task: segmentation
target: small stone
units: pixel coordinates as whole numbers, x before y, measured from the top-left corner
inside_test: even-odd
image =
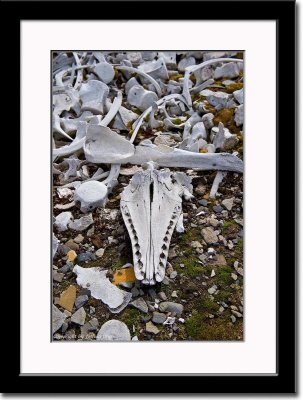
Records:
[[[94,234],[94,226],[90,228],[87,232],[87,237],[92,237]]]
[[[146,323],[146,332],[150,333],[155,334],[155,335],[159,333],[161,331],[150,321]]]
[[[168,252],[168,258],[172,259],[173,258],[177,257],[177,254],[175,248],[170,248]]]
[[[135,341],[139,341],[139,340],[138,336],[135,336],[130,340]]]
[[[202,234],[204,239],[206,243],[211,244],[217,243],[218,241],[218,237],[212,227],[202,228]]]
[[[206,185],[200,184],[195,188],[195,192],[200,195],[204,195],[206,193],[207,187],[205,186]],[[208,202],[205,199],[206,203]]]
[[[181,318],[179,318],[178,321],[182,323],[186,322],[185,321],[185,319]]]
[[[92,214],[88,214],[74,221],[69,223],[69,228],[73,230],[80,231],[82,231],[86,229],[92,224],[94,223],[93,219]]]
[[[211,295],[215,293],[217,291],[217,287],[218,286],[214,285],[212,287],[208,289],[208,293]]]
[[[58,330],[59,330],[65,321],[66,319],[66,315],[59,310],[54,304],[52,307],[52,330],[53,334]]]
[[[236,110],[234,119],[237,126],[239,126],[243,125],[244,121],[244,107],[242,103]]]
[[[71,312],[72,312],[73,307],[76,297],[76,287],[72,285],[71,285],[61,294],[60,299],[58,304],[65,309]]]
[[[180,268],[183,268],[181,269],[185,268],[185,265],[184,264],[180,264]]]
[[[201,248],[203,247],[201,243],[198,241],[192,241],[191,243],[191,247],[194,248]]]
[[[177,291],[173,291],[171,294],[171,297],[176,298],[178,297]]]
[[[81,307],[73,314],[71,318],[71,322],[75,323],[79,325],[84,325],[86,317],[86,313],[83,307]]]
[[[223,266],[227,265],[226,259],[225,259],[224,255],[220,254],[217,254],[215,257],[215,259],[211,260],[211,264],[215,266]]]
[[[79,245],[77,243],[76,244],[74,240],[71,239],[69,240],[64,244],[68,247],[69,247],[69,249],[77,251],[79,249]]]
[[[138,288],[137,287],[133,287],[131,290],[131,292],[133,297],[138,297],[140,294],[140,292]]]
[[[105,249],[101,248],[99,249],[95,252],[95,255],[99,258],[101,258],[104,254]]]
[[[89,312],[90,314],[94,314],[95,312],[95,307],[90,306]]]
[[[64,275],[64,273],[60,273],[56,271],[53,271],[53,280],[57,282],[62,282]]]
[[[202,206],[207,207],[208,205],[208,201],[204,199],[200,200],[197,202]]]
[[[173,271],[170,273],[170,277],[171,279],[175,279],[178,273],[176,272],[178,271]]]
[[[211,275],[209,276],[213,277],[217,274],[215,272],[213,269],[211,272]]]
[[[220,306],[219,311],[221,313],[225,312],[224,311],[224,307],[222,306]]]
[[[90,252],[84,252],[86,253],[82,253],[78,254],[77,259],[78,262],[84,262],[88,261],[92,259],[92,253]]]
[[[207,251],[209,255],[214,255],[216,252],[214,248],[210,247],[209,247]]]
[[[232,316],[230,317],[233,324],[234,323],[236,322],[236,317],[234,315],[230,315]]]
[[[78,244],[82,243],[83,239],[84,241],[84,236],[81,234],[77,235],[74,239],[74,242]]]
[[[77,309],[83,306],[88,300],[88,296],[86,295],[80,295],[82,296],[78,296],[75,301],[75,305]]]
[[[67,262],[62,268],[61,268],[58,270],[64,274],[71,270],[74,266],[74,264],[72,262],[68,261]]]
[[[223,209],[220,205],[216,205],[213,207],[213,211],[216,213],[221,213]]]
[[[74,262],[73,261],[77,258],[77,254],[74,250],[70,250],[67,254],[68,261]]]
[[[239,278],[238,277],[235,273],[231,273],[231,276],[234,281],[235,281]]]
[[[165,276],[163,280],[162,281],[163,284],[167,286],[171,283],[170,282],[166,276]]]
[[[163,291],[158,293],[158,298],[163,301],[166,301],[167,300],[167,296],[166,295]]]
[[[237,311],[233,310],[231,310],[232,314],[236,316],[237,318],[241,318],[242,316],[242,314]]]
[[[176,318],[174,317],[167,317],[167,318],[163,324],[164,325],[173,325],[175,322]],[[175,331],[178,329],[174,329]]]
[[[184,309],[183,305],[179,303],[169,302],[161,302],[159,306],[159,310],[162,312],[172,312],[178,315],[179,316],[183,313],[183,309]]]
[[[211,320],[212,318],[213,320],[214,316],[213,314],[209,314],[208,316]]]
[[[136,308],[145,313],[149,312],[148,311],[148,307],[147,304],[143,298],[139,298],[129,303],[132,305]]]
[[[221,203],[229,212],[232,209],[235,198],[233,196],[232,198],[224,199]]]
[[[153,314],[152,321],[153,323],[158,324],[163,324],[166,319],[166,315],[163,313],[162,313],[155,311]]]

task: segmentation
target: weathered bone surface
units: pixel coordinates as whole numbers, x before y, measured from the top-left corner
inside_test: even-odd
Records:
[[[173,149],[167,146],[155,146],[154,144],[134,146],[127,140],[114,132],[109,128],[96,125],[89,125],[84,146],[85,157],[88,161],[98,163],[115,163],[124,164],[129,163],[139,165],[151,161],[156,162],[159,166],[168,167],[173,167],[196,168],[202,170],[222,170],[239,172],[243,172],[243,164],[242,160],[234,155],[227,153],[212,154],[210,153],[203,154],[190,152],[185,150]]]
[[[79,186],[76,190],[74,196],[74,200],[81,202],[81,211],[85,213],[94,209],[98,207],[102,207],[106,203],[107,195],[107,188],[105,184],[97,181],[88,181]]]
[[[154,170],[154,163],[149,163],[147,170],[134,174],[129,185],[124,190],[121,196],[120,208],[131,239],[132,245],[135,272],[136,278],[146,284],[151,285],[162,281],[165,275],[165,271],[169,247],[172,234],[182,212],[182,197],[188,198],[192,197],[191,193],[192,187],[190,183],[190,178],[183,173],[178,172],[172,173],[168,170]]]

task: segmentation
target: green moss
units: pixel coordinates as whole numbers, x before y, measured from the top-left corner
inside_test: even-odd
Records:
[[[236,227],[237,227],[237,223],[233,220],[225,220],[222,228],[223,234],[223,235],[225,234]]]
[[[139,322],[140,316],[140,312],[138,309],[132,308],[127,308],[123,310],[123,311],[119,316],[119,320],[123,321],[128,327],[132,332],[132,326]]]
[[[243,88],[243,82],[235,82],[231,84],[226,87],[226,92],[231,94],[232,93],[237,90],[239,90]]]

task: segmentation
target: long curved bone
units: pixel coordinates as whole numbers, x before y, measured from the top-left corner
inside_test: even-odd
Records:
[[[109,128],[98,125],[89,125],[84,146],[85,157],[88,161],[97,163],[124,164],[128,163],[135,164],[142,164],[152,160],[160,166],[167,167],[175,167],[196,168],[202,170],[222,170],[239,172],[243,172],[243,161],[236,156],[228,153],[207,153],[203,154],[199,153],[194,153],[178,149],[173,149],[167,146],[156,146],[152,144],[135,146],[127,140],[113,131]]]
[[[156,82],[156,80],[146,73],[138,69],[132,67],[124,66],[117,66],[116,69],[123,71],[131,72],[133,73],[137,73],[138,75],[142,75],[145,79],[149,80],[155,88],[158,96],[162,96],[162,93],[160,85]]]
[[[168,170],[164,170],[158,171],[154,169],[154,163],[149,163],[147,170],[135,173],[130,183],[124,190],[121,195],[121,201],[120,206],[123,218],[129,233],[132,244],[135,274],[137,279],[148,285],[152,285],[163,280],[165,273],[166,264],[171,237],[177,222],[182,212],[182,195],[187,198],[192,197],[189,191],[192,190],[190,179],[183,173],[172,173]]]

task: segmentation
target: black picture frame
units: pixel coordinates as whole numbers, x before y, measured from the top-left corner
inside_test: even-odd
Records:
[[[20,44],[22,40],[20,36],[20,20],[74,20],[91,19],[96,16],[114,15],[116,19],[174,19],[195,19],[202,15],[204,20],[211,20],[214,15],[216,20],[276,20],[277,56],[277,166],[277,190],[276,194],[277,208],[277,340],[277,374],[252,375],[238,374],[228,375],[140,376],[140,385],[137,385],[138,376],[119,376],[119,385],[115,376],[96,376],[90,375],[72,376],[20,375],[20,321],[17,317],[20,312],[20,292],[19,292],[21,260],[14,256],[11,267],[6,269],[6,279],[15,285],[14,293],[11,292],[11,285],[5,285],[1,289],[7,291],[4,298],[9,299],[9,309],[14,311],[14,329],[1,329],[2,345],[9,349],[9,356],[2,359],[3,367],[1,385],[2,393],[70,393],[72,387],[77,387],[77,393],[98,393],[101,387],[102,393],[141,393],[144,387],[150,393],[296,393],[296,351],[295,316],[296,309],[295,296],[296,291],[295,278],[296,251],[295,244],[295,180],[296,176],[295,127],[295,12],[296,6],[294,1],[183,1],[182,9],[195,9],[195,13],[181,14],[172,2],[161,1],[161,13],[155,1],[147,10],[147,1],[141,7],[139,3],[129,1],[93,2],[94,14],[88,1],[76,3],[86,3],[80,10],[69,1],[60,1],[59,8],[49,1],[7,1],[1,3],[2,54],[10,54],[14,61],[2,69],[3,77],[7,73],[15,75],[13,80],[3,80],[7,104],[14,104],[16,113],[20,88]],[[5,131],[10,133],[19,147],[19,160],[20,156],[20,120],[14,116],[4,119]],[[17,188],[14,216],[16,225],[20,227],[20,188]],[[10,176],[20,177],[20,165],[15,160],[10,166]],[[15,255],[17,246],[23,245],[14,241],[10,254]],[[281,146],[287,131],[287,152]],[[287,172],[287,191],[283,185],[282,176]],[[282,112],[284,102],[287,97],[287,113]],[[283,277],[287,265],[287,285]],[[287,204],[287,213],[283,211],[283,204]],[[101,5],[102,13],[95,12]],[[82,384],[74,385],[76,380]],[[287,75],[287,86],[284,79]]]

